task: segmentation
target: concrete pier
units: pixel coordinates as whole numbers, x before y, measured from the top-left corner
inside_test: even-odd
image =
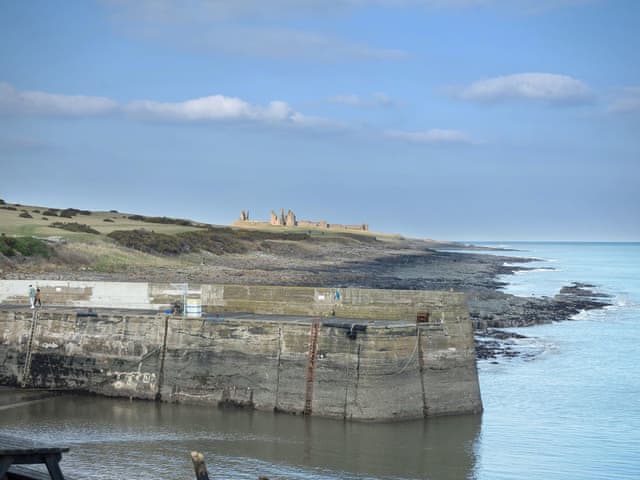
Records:
[[[451,414],[478,413],[482,409],[471,326],[463,295],[438,292],[410,292],[344,289],[338,301],[333,293],[329,311],[319,315],[280,313],[276,310],[304,310],[318,312],[318,290],[281,287],[224,287],[215,313],[209,299],[202,306],[210,312],[200,319],[146,311],[103,309],[73,309],[66,306],[36,310],[0,307],[0,384],[87,391],[104,395],[236,407],[358,420],[399,420]],[[239,308],[248,313],[232,313],[224,310]],[[423,323],[415,323],[419,312]],[[270,314],[260,312],[270,309],[277,311]]]

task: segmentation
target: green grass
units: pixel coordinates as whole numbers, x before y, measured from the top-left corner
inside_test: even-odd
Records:
[[[19,255],[30,257],[35,256],[39,256],[47,258],[51,257],[53,251],[45,242],[39,239],[31,237],[8,237],[3,234],[0,238],[0,253],[8,257]]]
[[[373,232],[348,232],[321,230],[311,228],[260,226],[256,228],[239,225],[232,227],[210,225],[188,220],[157,216],[135,215],[113,211],[90,211],[71,208],[56,208],[11,204],[0,205],[0,233],[19,238],[34,237],[40,238],[55,237],[68,247],[79,248],[87,258],[98,258],[94,252],[98,247],[112,249],[114,253],[119,250],[124,256],[115,255],[98,262],[97,269],[101,271],[112,271],[124,268],[130,261],[131,250],[124,252],[121,247],[133,249],[145,257],[143,263],[166,256],[163,262],[181,261],[178,256],[186,260],[190,255],[205,251],[218,255],[239,253],[279,247],[276,242],[297,242],[301,244],[320,242],[364,243],[380,241]],[[51,255],[54,250],[43,243],[48,249],[28,249],[25,245],[24,250],[37,255]],[[3,253],[16,255],[22,252],[5,244]],[[77,220],[81,219],[82,223],[70,222],[60,222],[63,215]],[[20,218],[20,212],[29,212],[33,218]]]
[[[55,222],[50,225],[53,227],[62,229],[74,232],[78,232],[94,234],[100,234],[99,231],[85,224],[81,224],[76,222],[64,223],[59,222]]]
[[[98,272],[105,273],[110,273],[126,271],[130,268],[130,259],[125,255],[111,254],[113,255],[106,255],[98,257],[96,261],[92,265],[92,269]]]

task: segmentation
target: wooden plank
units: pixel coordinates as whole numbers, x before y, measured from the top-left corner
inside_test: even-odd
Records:
[[[61,453],[70,451],[68,447],[61,447],[55,446],[45,443],[22,439],[15,437],[4,435],[0,435],[0,455],[11,455],[34,454],[38,454]]]

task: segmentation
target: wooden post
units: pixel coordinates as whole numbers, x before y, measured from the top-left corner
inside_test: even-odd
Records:
[[[203,454],[199,452],[193,451],[192,450],[191,455],[193,464],[196,478],[196,480],[209,480],[207,469]]]
[[[203,454],[192,450],[191,455],[193,464],[196,477],[196,480],[210,480],[209,478],[207,469]],[[269,480],[267,477],[261,476],[257,480]]]

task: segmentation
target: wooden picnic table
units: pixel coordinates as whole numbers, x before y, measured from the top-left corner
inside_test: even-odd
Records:
[[[69,447],[64,447],[54,446],[40,442],[4,435],[0,435],[0,480],[8,478],[44,478],[37,470],[19,466],[42,464],[46,465],[49,475],[52,480],[65,480],[59,465],[63,453],[69,451]]]

